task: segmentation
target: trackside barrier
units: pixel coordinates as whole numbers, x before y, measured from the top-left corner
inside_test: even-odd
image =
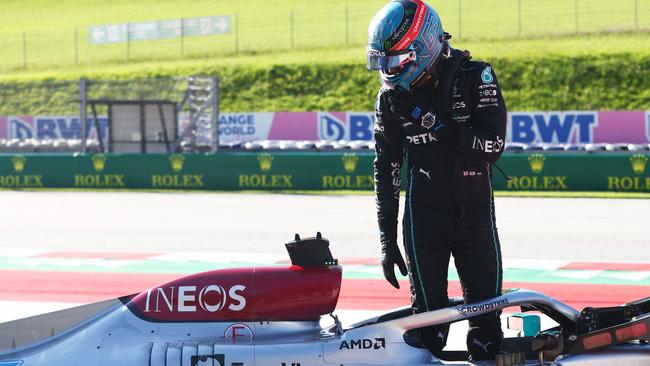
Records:
[[[91,188],[222,190],[372,190],[374,185],[372,173],[373,154],[365,152],[330,153],[265,152],[261,153],[233,153],[178,155],[149,154],[145,155],[52,155],[38,154],[16,155],[0,155],[0,188]],[[612,153],[577,154],[569,153],[536,153],[532,154],[505,154],[498,163],[513,179],[508,182],[498,173],[494,174],[493,185],[496,190],[555,191],[611,191],[650,192],[650,170],[647,166],[650,154]]]

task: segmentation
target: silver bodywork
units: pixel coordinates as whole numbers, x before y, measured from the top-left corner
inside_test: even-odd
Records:
[[[377,318],[368,319],[344,329],[337,323],[328,328],[321,327],[318,321],[308,322],[199,322],[187,323],[146,321],[136,315],[121,301],[105,302],[95,314],[72,325],[59,324],[59,328],[49,327],[47,316],[41,316],[39,330],[30,343],[28,334],[23,334],[20,339],[13,338],[5,331],[12,328],[19,329],[22,324],[34,323],[34,317],[0,325],[0,366],[16,365],[27,366],[39,365],[56,366],[82,365],[167,366],[189,366],[200,365],[223,366],[273,365],[296,366],[325,365],[473,365],[469,362],[446,362],[435,358],[425,349],[416,348],[404,343],[404,331],[429,325],[454,322],[512,306],[536,304],[552,308],[566,318],[575,321],[579,314],[576,310],[558,301],[537,292],[519,289],[479,303],[455,306],[392,320],[378,322]],[[650,365],[650,347],[640,345],[626,344],[591,353],[566,357],[560,356],[553,365]],[[49,335],[42,333],[49,328],[53,329]],[[539,363],[528,361],[530,365]]]

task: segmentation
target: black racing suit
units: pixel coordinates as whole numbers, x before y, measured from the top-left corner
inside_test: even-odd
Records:
[[[413,123],[391,113],[386,88],[379,91],[376,106],[376,158],[374,162],[375,185],[379,227],[382,242],[396,242],[402,165],[406,159],[406,198],[403,222],[403,234],[414,312],[422,312],[448,306],[447,277],[451,253],[460,277],[465,302],[474,302],[501,294],[502,276],[500,245],[496,227],[493,194],[491,184],[492,164],[498,160],[504,148],[506,125],[506,107],[494,73],[489,64],[470,60],[469,53],[452,49],[452,57],[441,61],[439,72],[440,79],[436,86],[431,86],[431,104],[426,108],[435,115],[435,125]],[[467,341],[468,349],[474,358],[490,358],[497,352],[502,338],[499,312],[470,319],[470,330]],[[422,337],[429,348],[435,352],[444,348],[448,327],[431,327],[422,330]]]

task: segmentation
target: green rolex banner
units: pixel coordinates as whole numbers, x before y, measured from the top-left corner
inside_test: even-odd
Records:
[[[515,191],[519,190],[530,191],[540,190],[545,191],[609,191],[650,192],[650,169],[645,169],[650,155],[646,154],[605,153],[599,154],[547,154],[535,153],[533,154],[520,154],[504,155],[498,164],[513,178],[509,182],[497,176],[493,177],[495,189]]]
[[[372,163],[374,158],[372,152],[341,152],[316,153],[278,152],[169,155],[156,154],[144,155],[95,154],[83,155],[50,155],[44,154],[0,155],[0,188],[21,188],[160,189],[235,190],[372,190],[374,186]],[[594,154],[564,153],[505,154],[497,164],[512,178],[508,181],[498,173],[492,178],[495,190],[522,191],[609,191],[650,192],[650,171],[647,167],[650,154],[604,153]]]

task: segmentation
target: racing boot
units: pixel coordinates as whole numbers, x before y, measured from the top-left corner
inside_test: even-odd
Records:
[[[435,356],[439,355],[440,353],[446,345],[448,335],[449,331],[449,325],[444,326],[433,326],[416,329],[419,333],[422,344],[427,349]]]
[[[479,327],[475,325],[470,325],[467,336],[467,349],[470,355],[470,361],[494,360],[496,355],[500,350],[501,343],[503,338],[503,334],[500,327]]]

